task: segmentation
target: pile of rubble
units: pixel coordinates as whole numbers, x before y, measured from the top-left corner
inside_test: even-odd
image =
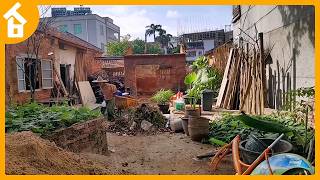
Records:
[[[108,131],[111,132],[116,133],[119,135],[124,135],[122,136],[131,135],[136,135],[137,133],[144,134],[154,134],[158,132],[163,132],[168,131],[170,130],[165,127],[167,121],[166,119],[159,110],[158,108],[145,104],[141,104],[138,108],[130,110],[123,116],[119,118],[116,118],[114,122],[111,123],[108,127]]]

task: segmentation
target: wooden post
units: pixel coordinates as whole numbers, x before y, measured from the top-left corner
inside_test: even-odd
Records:
[[[263,99],[264,107],[268,107],[267,98],[266,80],[266,65],[265,60],[266,60],[264,52],[263,35],[263,33],[259,33],[259,40],[260,52],[262,67],[261,71],[262,73],[262,85],[263,95]]]

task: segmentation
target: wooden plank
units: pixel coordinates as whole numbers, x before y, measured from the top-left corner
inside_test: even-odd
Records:
[[[224,97],[227,84],[228,80],[228,76],[231,62],[233,54],[234,49],[232,48],[231,48],[229,53],[229,57],[227,63],[224,73],[223,79],[221,85],[220,89],[219,90],[219,94],[218,94],[216,106],[219,107],[221,107],[221,104]]]
[[[230,66],[230,69],[228,77],[228,83],[226,87],[225,95],[224,95],[225,97],[222,103],[222,107],[228,109],[229,109],[229,103],[230,101],[232,88],[234,80],[234,75],[236,60],[236,55],[237,53],[235,52],[233,53],[232,62]]]
[[[81,100],[84,106],[94,104],[96,104],[96,99],[94,93],[90,84],[89,81],[79,81],[78,83],[80,94]]]

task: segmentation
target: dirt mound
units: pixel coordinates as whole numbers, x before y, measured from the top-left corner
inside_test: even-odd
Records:
[[[6,159],[5,163],[6,167],[6,174],[109,174],[103,166],[95,163],[87,159],[84,159],[81,155],[70,152],[58,147],[52,142],[41,138],[35,134],[31,132],[20,132],[18,133],[6,134],[6,144],[5,148],[6,152]]]

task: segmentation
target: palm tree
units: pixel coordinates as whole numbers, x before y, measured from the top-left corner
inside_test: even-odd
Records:
[[[159,31],[159,36],[156,37],[156,41],[160,43],[162,48],[164,49],[165,53],[166,55],[167,53],[168,46],[169,47],[173,47],[173,44],[170,42],[172,37],[174,37],[170,34],[166,34],[166,31],[164,30],[160,32]]]
[[[147,28],[146,31],[147,34],[147,31],[149,36],[153,35],[155,41],[156,36],[156,32],[160,32],[162,30],[162,26],[160,25],[151,24],[151,25],[145,27]]]
[[[154,39],[155,42],[156,38],[156,32],[158,32],[162,30],[162,26],[160,25],[151,24],[151,25],[145,27],[147,28],[145,34],[145,54],[147,51],[147,36],[149,36],[153,35]]]

